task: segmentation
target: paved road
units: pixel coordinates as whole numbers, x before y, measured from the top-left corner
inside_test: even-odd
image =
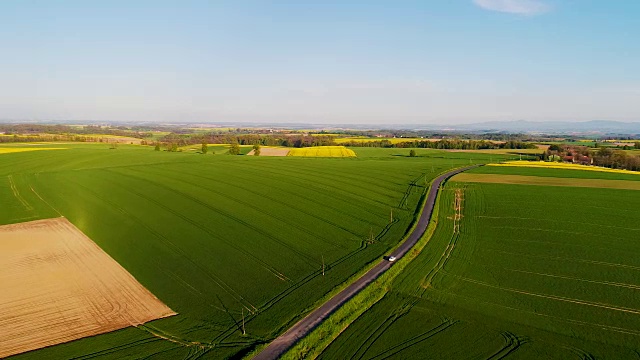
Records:
[[[309,333],[332,313],[392,266],[394,264],[386,260],[383,260],[353,283],[294,325],[287,331],[272,342],[261,352],[252,359],[257,360],[267,360],[276,359],[281,356],[284,352]],[[465,168],[454,170],[444,174],[435,179],[429,191],[423,210],[416,226],[410,236],[389,256],[395,256],[398,260],[403,256],[414,246],[424,233],[429,223],[434,206],[438,190],[443,181],[454,175],[477,166],[471,166]]]

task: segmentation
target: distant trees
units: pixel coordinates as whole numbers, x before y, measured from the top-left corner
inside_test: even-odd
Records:
[[[170,152],[178,152],[178,144],[176,143],[170,143],[168,144],[167,145],[167,151]]]
[[[416,140],[397,142],[393,142],[387,139],[377,140],[361,140],[355,139],[342,144],[346,146],[357,147],[371,147],[394,148],[420,148],[443,149],[477,150],[482,149],[534,149],[538,147],[535,144],[512,140],[504,142],[499,142],[483,140],[452,139],[430,140]]]
[[[99,135],[114,135],[132,137],[141,139],[150,137],[152,134],[148,132],[142,132],[132,128],[122,127],[109,127],[93,125],[78,126],[60,125],[17,124],[0,124],[0,134],[4,133],[5,135],[18,134],[22,135],[20,142],[47,141],[76,141],[76,135],[84,135],[77,138],[82,142],[99,142]],[[5,137],[0,137],[0,142],[13,142]],[[51,140],[52,137],[59,137],[55,140]],[[37,137],[41,139],[32,139]]]
[[[240,147],[238,143],[233,143],[230,148],[228,152],[231,155],[239,155],[240,153]]]
[[[253,155],[255,156],[259,156],[261,152],[261,148],[259,144],[255,144],[254,146],[253,144],[253,151],[254,151]]]
[[[201,150],[202,154],[207,154],[208,150],[208,146],[206,142],[203,142],[201,146]]]
[[[411,157],[415,157],[416,155],[416,151],[413,149],[411,149],[409,153],[410,158]]]
[[[160,141],[167,143],[176,142],[181,146],[205,143],[212,144],[230,144],[237,143],[240,145],[253,145],[257,144],[263,146],[307,147],[316,146],[328,146],[335,145],[334,137],[330,136],[315,136],[291,134],[196,134],[180,134],[175,132],[161,137]]]
[[[158,142],[156,142],[154,150],[156,151],[160,151],[161,150],[160,143]]]
[[[551,151],[559,151],[557,152],[563,151],[563,147],[561,145],[555,144],[553,144],[549,146],[548,150]]]
[[[640,141],[634,143],[636,144],[634,145],[635,149],[639,149],[640,151]]]

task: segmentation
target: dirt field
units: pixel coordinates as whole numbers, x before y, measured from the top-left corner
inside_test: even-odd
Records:
[[[555,186],[582,187],[621,189],[634,190],[640,190],[640,182],[636,181],[620,180],[587,179],[565,178],[544,177],[516,175],[484,174],[466,173],[462,173],[453,177],[451,181],[465,182],[488,183],[513,184],[530,185]]]
[[[289,152],[289,149],[285,148],[279,148],[261,147],[260,150],[260,155],[258,156],[287,156]],[[254,150],[252,150],[246,155],[254,155]]]
[[[3,290],[0,294],[0,358],[48,346],[144,323],[159,318],[175,315],[173,311],[165,305],[139,283],[121,266],[65,218],[57,218],[10,225],[0,226],[0,286]]]

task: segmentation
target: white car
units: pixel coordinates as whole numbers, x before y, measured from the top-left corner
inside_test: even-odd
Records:
[[[389,262],[393,262],[396,261],[396,257],[394,256],[390,256],[388,259]]]

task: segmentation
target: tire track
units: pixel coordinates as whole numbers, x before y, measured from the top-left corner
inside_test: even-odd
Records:
[[[524,343],[528,342],[528,339],[519,337],[512,333],[507,331],[501,334],[506,344],[494,354],[487,358],[487,360],[499,360],[505,358],[519,349]]]
[[[33,207],[21,196],[13,179],[13,175],[8,175],[7,178],[14,196],[24,207],[27,211],[32,211]]]

